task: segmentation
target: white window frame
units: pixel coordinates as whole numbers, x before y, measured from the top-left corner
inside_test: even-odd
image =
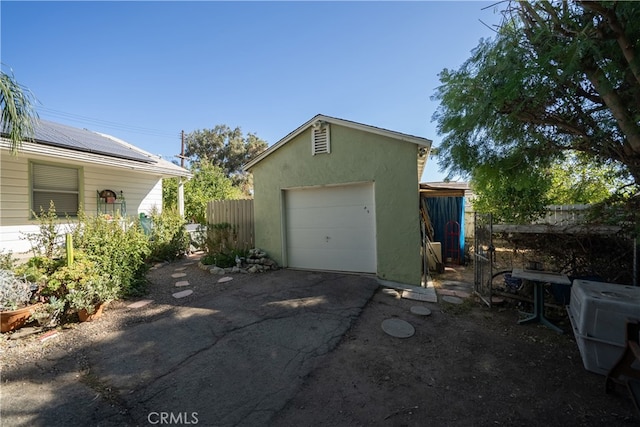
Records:
[[[30,161],[29,190],[31,211],[30,216],[32,218],[36,215],[40,214],[40,205],[36,206],[35,197],[37,193],[48,195],[49,199],[55,202],[57,216],[63,216],[76,217],[81,205],[82,183],[81,176],[82,178],[81,167],[54,163]],[[75,189],[71,186],[64,188],[60,186],[60,180],[57,181],[58,185],[51,188],[42,187],[36,178],[36,173],[38,168],[55,168],[63,177],[66,173],[68,178],[72,180],[72,175],[75,171]],[[74,194],[77,198],[77,204],[75,207],[75,212],[67,212],[60,210],[56,203],[57,195],[62,195],[65,194]],[[46,206],[42,206],[45,212],[49,210],[49,202]]]

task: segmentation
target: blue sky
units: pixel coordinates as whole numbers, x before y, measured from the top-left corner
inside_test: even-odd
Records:
[[[500,20],[490,2],[140,2],[4,2],[0,2],[1,24],[0,58],[5,71],[12,69],[17,80],[36,95],[40,118],[108,133],[172,161],[180,151],[180,133],[226,124],[256,134],[271,145],[318,113],[433,139],[435,147],[440,142],[432,116],[439,104],[430,99],[439,83],[438,74],[443,68],[459,68],[482,37],[491,37],[494,33],[481,22],[492,25]],[[436,181],[444,177],[434,159],[430,159],[422,181]]]

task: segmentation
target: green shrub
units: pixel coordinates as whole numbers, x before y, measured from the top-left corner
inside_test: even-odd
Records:
[[[99,280],[105,275],[101,270],[98,264],[80,251],[76,251],[74,263],[69,266],[63,265],[56,269],[49,277],[41,292],[45,296],[60,298],[66,298],[71,291],[83,289],[93,282]],[[118,281],[112,279],[113,287],[119,290],[120,285]]]
[[[70,290],[66,298],[69,303],[70,307],[76,310],[86,310],[88,314],[93,314],[96,307],[100,304],[109,302],[117,298],[119,293],[119,286],[109,277],[105,275],[100,275],[86,282],[81,286]]]
[[[26,238],[30,243],[32,252],[34,256],[43,256],[49,258],[56,258],[60,256],[61,252],[60,242],[61,236],[59,229],[58,218],[54,203],[51,199],[49,208],[46,212],[41,206],[39,215],[32,211],[32,214],[38,222],[39,231],[35,233],[26,233]]]
[[[9,251],[5,253],[4,250],[0,250],[0,270],[12,270],[15,268],[16,264],[16,260],[13,256],[13,252]]]
[[[206,265],[215,265],[222,268],[228,268],[236,265],[236,257],[244,258],[249,253],[245,250],[239,248],[237,227],[228,223],[218,223],[207,225],[206,250],[207,254],[202,258],[202,263]]]
[[[45,257],[43,256],[34,256],[25,263],[15,268],[14,270],[16,274],[23,277],[30,282],[36,284],[41,288],[46,285],[50,276],[59,268],[63,265],[63,261]]]
[[[181,257],[187,252],[190,242],[189,235],[185,228],[185,220],[178,213],[175,209],[165,210],[158,214],[155,209],[151,214],[152,224],[150,239],[150,253],[149,257],[151,260],[170,261]]]
[[[218,223],[216,224],[209,224],[207,227],[206,250],[208,254],[220,253],[224,253],[236,248],[238,235],[236,227],[228,223]]]
[[[149,241],[137,222],[127,223],[122,217],[116,217],[112,220],[104,216],[89,217],[80,211],[78,224],[73,233],[73,242],[75,247],[85,252],[88,258],[96,263],[100,271],[120,284],[119,296],[139,295],[145,292],[146,285],[145,275],[148,268],[145,262],[149,253]]]
[[[236,257],[242,258],[246,258],[248,254],[248,251],[239,249],[231,249],[224,252],[211,253],[204,256],[201,261],[205,265],[214,265],[221,268],[227,268],[231,267],[236,266]]]

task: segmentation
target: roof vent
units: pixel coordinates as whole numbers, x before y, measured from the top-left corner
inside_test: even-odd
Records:
[[[312,155],[321,154],[330,154],[330,136],[329,127],[328,123],[321,121],[316,121],[312,127]]]

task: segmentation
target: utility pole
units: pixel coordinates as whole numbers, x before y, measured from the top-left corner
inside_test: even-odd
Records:
[[[184,130],[182,130],[181,133],[181,153],[180,157],[181,161],[181,167],[185,168],[184,167],[185,152],[184,151],[185,147],[184,134]]]
[[[180,216],[184,219],[184,184],[181,176],[178,182],[178,211]],[[180,164],[182,168],[184,168],[185,158],[185,152],[184,129],[181,132],[181,145]]]

